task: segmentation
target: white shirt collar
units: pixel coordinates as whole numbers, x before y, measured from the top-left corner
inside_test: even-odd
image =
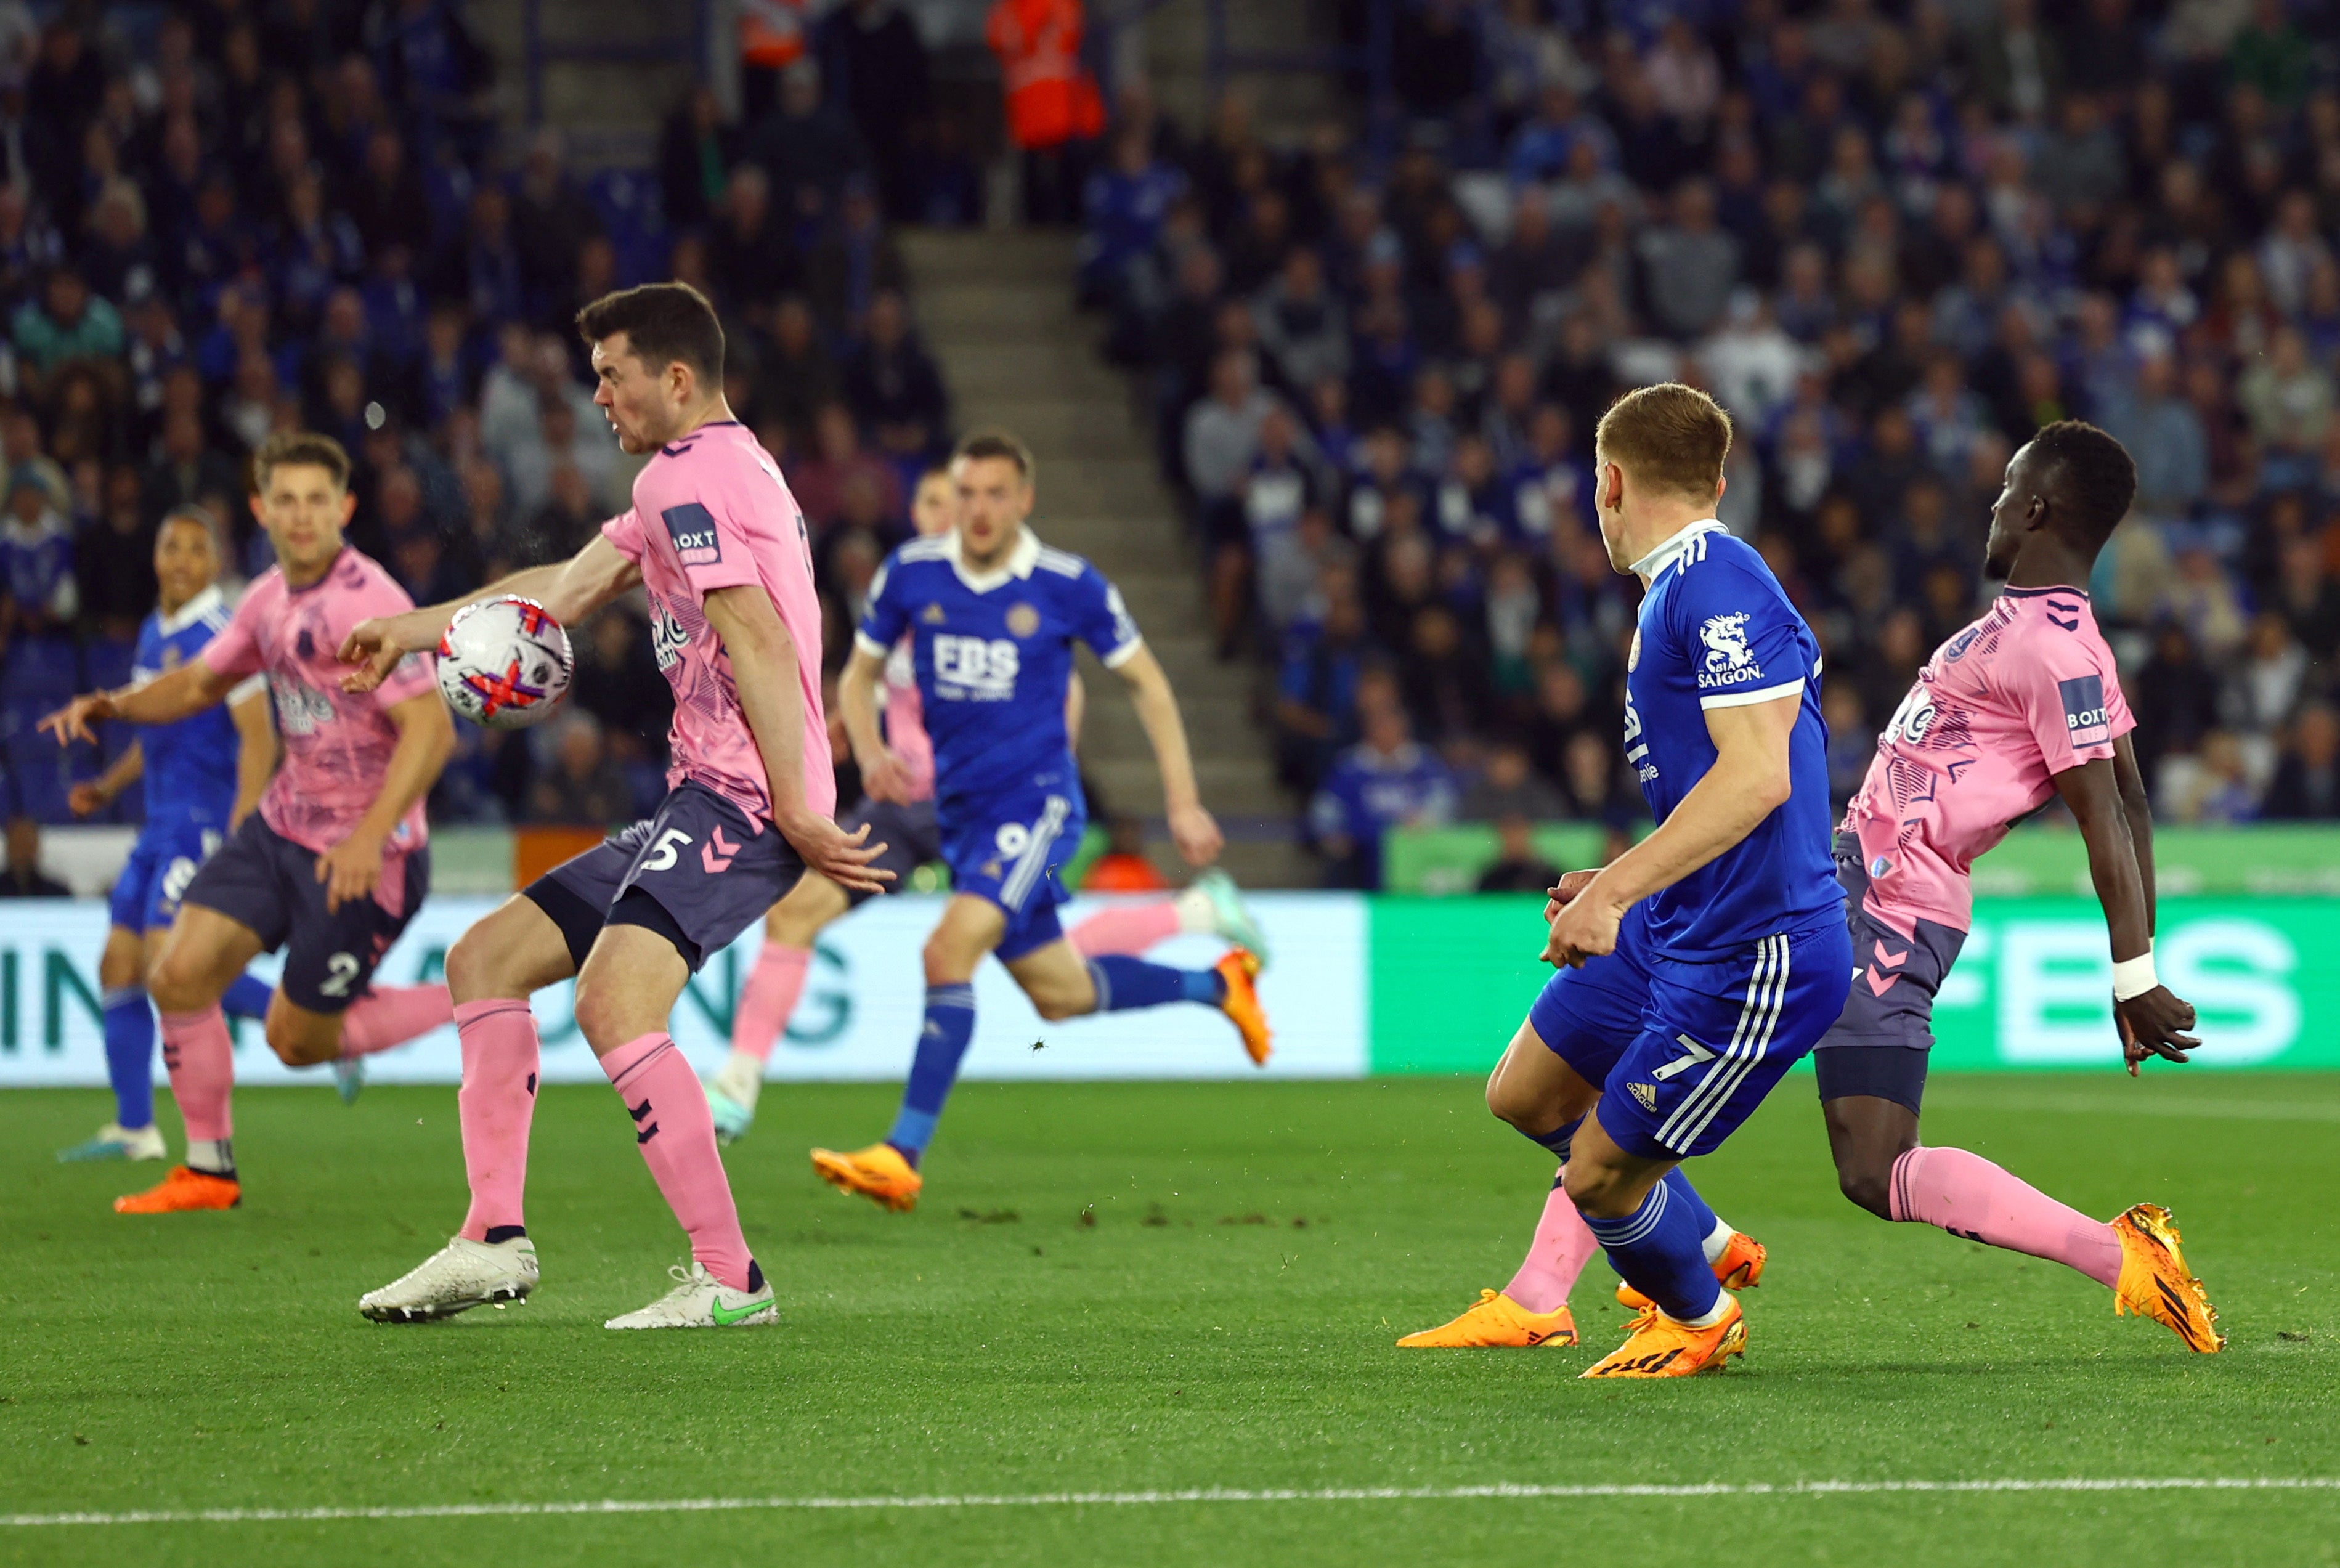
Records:
[[[158,614],[161,631],[165,636],[174,635],[223,603],[223,593],[215,582],[206,587],[182,605],[177,611],[168,614]]]
[[[1020,530],[1018,540],[1001,565],[985,573],[971,573],[963,561],[961,534],[955,529],[945,536],[944,552],[962,583],[971,590],[979,593],[988,592],[1013,579],[1027,579],[1035,569],[1042,548],[1036,535],[1027,527]]]
[[[1629,570],[1652,582],[1668,567],[1673,564],[1690,551],[1694,541],[1707,533],[1725,531],[1726,525],[1714,518],[1691,523],[1666,540],[1640,560],[1632,563]]]

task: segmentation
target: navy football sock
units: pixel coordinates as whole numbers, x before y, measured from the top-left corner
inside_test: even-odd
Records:
[[[1564,1167],[1569,1157],[1572,1141],[1575,1132],[1581,1128],[1583,1117],[1580,1116],[1565,1123],[1550,1133],[1538,1135],[1521,1130],[1523,1137],[1553,1154]]]
[[[265,1018],[274,988],[257,977],[245,973],[235,979],[223,995],[220,1006],[227,1016],[259,1020]]]
[[[1652,1187],[1635,1214],[1617,1218],[1583,1217],[1621,1278],[1654,1302],[1669,1316],[1684,1323],[1702,1319],[1718,1305],[1721,1292],[1702,1251],[1703,1231],[1692,1204],[1675,1199],[1669,1185],[1662,1181]]]
[[[927,987],[925,1018],[897,1116],[885,1141],[902,1153],[914,1168],[929,1143],[969,1043],[976,1019],[972,983]]]
[[[1215,969],[1185,970],[1125,956],[1106,956],[1090,959],[1087,965],[1096,991],[1096,1011],[1102,1013],[1155,1007],[1180,1001],[1191,1001],[1216,1007],[1225,997],[1225,980]]]
[[[146,993],[141,986],[104,988],[102,998],[102,1031],[109,1079],[117,1102],[116,1124],[126,1129],[143,1128],[153,1122],[153,1065],[154,1021]]]

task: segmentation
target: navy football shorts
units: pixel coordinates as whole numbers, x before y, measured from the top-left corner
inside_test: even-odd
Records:
[[[885,851],[870,863],[872,868],[892,870],[895,878],[886,886],[888,891],[904,891],[917,869],[944,858],[936,807],[932,798],[905,804],[868,799],[839,822],[848,833],[867,824],[870,830],[867,843],[885,845]],[[846,889],[849,902],[855,906],[876,895],[866,888]]]
[[[652,817],[624,829],[545,874],[523,891],[560,928],[575,966],[580,969],[601,929],[609,924],[640,925],[668,938],[695,974],[709,957],[729,945],[795,885],[804,868],[796,851],[771,824],[750,818],[739,806],[698,782],[686,780],[670,790]]]
[[[366,991],[381,958],[410,923],[429,891],[430,861],[428,845],[385,857],[384,885],[396,878],[395,914],[376,897],[348,900],[328,911],[326,885],[315,875],[318,853],[273,830],[256,810],[196,871],[183,892],[183,902],[215,910],[255,931],[267,952],[283,947],[285,955],[279,991],[292,1003],[313,1013],[340,1014]]]
[[[1912,918],[1907,937],[1862,908],[1869,882],[1857,838],[1839,832],[1834,848],[1839,878],[1847,893],[1847,923],[1854,966],[1849,993],[1841,1015],[1815,1047],[1814,1059],[1822,1100],[1865,1096],[1888,1099],[1919,1113],[1932,1043],[1931,1013],[1940,986],[1957,958],[1966,933],[1929,920]]]

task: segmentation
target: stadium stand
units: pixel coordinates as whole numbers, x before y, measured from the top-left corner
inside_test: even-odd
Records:
[[[273,429],[301,423],[333,432],[358,460],[353,539],[424,600],[570,551],[626,498],[633,467],[609,436],[569,319],[580,303],[612,287],[677,274],[708,291],[728,323],[731,402],[779,457],[808,509],[839,658],[870,570],[907,529],[903,498],[918,468],[951,437],[949,397],[904,302],[905,273],[878,202],[920,213],[928,186],[965,178],[894,137],[865,138],[848,92],[865,39],[833,27],[759,121],[730,124],[703,88],[674,107],[652,169],[574,167],[559,133],[501,135],[487,94],[497,65],[454,3],[357,4],[66,6],[40,23],[22,5],[0,5],[0,741],[11,815],[66,823],[69,785],[96,773],[130,738],[63,753],[31,725],[71,691],[125,679],[137,621],[153,604],[152,538],[162,513],[183,502],[210,508],[246,578],[268,565],[267,546],[243,501],[247,453]],[[661,792],[669,698],[639,617],[617,609],[579,631],[580,711],[564,724],[516,739],[461,727],[463,749],[430,807],[441,822],[610,821]],[[918,34],[904,25],[861,70],[899,74]],[[133,790],[106,817],[136,813]]]
[[[1082,298],[1105,316],[1107,353],[1144,379],[1162,470],[1185,497],[1223,653],[1261,670],[1280,766],[1334,881],[1373,880],[1372,829],[1471,809],[1622,825],[1634,795],[1613,745],[1633,595],[1603,558],[1588,509],[1591,425],[1617,390],[1676,376],[1712,390],[1740,425],[1722,520],[1762,549],[1824,640],[1839,793],[1857,784],[1872,739],[1932,646],[1977,611],[1981,531],[2008,453],[2046,422],[2083,416],[2118,434],[2139,458],[2137,503],[2091,588],[2121,660],[2158,811],[2179,824],[2340,812],[2331,659],[2340,640],[2340,94],[2323,9],[2127,1],[1612,6],[1411,0],[1398,7],[1386,102],[1278,145],[1233,94],[1199,132],[1124,96],[1086,188]]]

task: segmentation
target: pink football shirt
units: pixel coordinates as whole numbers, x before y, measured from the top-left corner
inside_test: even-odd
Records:
[[[632,510],[603,525],[604,535],[641,570],[649,607],[655,655],[676,696],[669,787],[691,779],[733,801],[759,824],[771,819],[772,804],[765,767],[739,703],[731,660],[703,612],[706,594],[726,587],[759,585],[768,593],[794,643],[803,724],[803,789],[808,807],[825,817],[835,812],[835,782],[820,685],[821,620],[804,519],[777,465],[742,425],[729,421],[703,425],[655,455],[634,480]]]
[[[1913,917],[1967,930],[1971,921],[1970,865],[2054,794],[2053,775],[2115,755],[2114,739],[2135,728],[2120,688],[2113,655],[2100,634],[2086,593],[2070,588],[2008,589],[1988,612],[1938,649],[1887,727],[1861,789],[1848,807],[1844,828],[1857,835],[1871,881],[1864,905],[1872,915],[1906,932]]]
[[[895,646],[885,666],[886,695],[884,715],[887,745],[905,763],[910,780],[912,800],[926,800],[933,797],[935,767],[932,742],[923,724],[923,700],[916,680],[912,639],[907,636]]]
[[[305,848],[322,853],[345,839],[379,795],[399,734],[386,710],[436,688],[431,654],[409,654],[372,693],[350,694],[339,687],[347,670],[337,653],[349,630],[364,619],[399,614],[413,608],[411,599],[382,566],[353,548],[345,547],[321,581],[298,590],[286,585],[281,568],[272,568],[253,583],[225,629],[203,649],[202,657],[213,671],[234,680],[265,672],[284,747],[283,761],[258,807],[268,827]],[[418,801],[395,828],[384,852],[393,855],[422,845],[428,838],[423,806]],[[382,889],[385,899],[402,896],[402,887],[386,874]]]

